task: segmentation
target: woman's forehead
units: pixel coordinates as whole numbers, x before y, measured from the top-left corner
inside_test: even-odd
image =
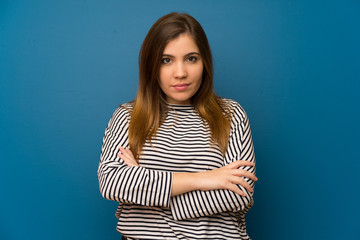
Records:
[[[163,55],[169,55],[173,56],[180,55],[186,55],[192,52],[197,53],[199,53],[199,49],[193,37],[189,34],[181,34],[176,38],[170,41],[165,47],[163,53]]]

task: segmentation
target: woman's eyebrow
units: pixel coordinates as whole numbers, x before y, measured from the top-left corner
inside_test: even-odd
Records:
[[[200,53],[196,52],[192,52],[188,53],[185,55],[184,56],[196,55],[200,55]],[[164,54],[161,56],[166,57],[175,57],[173,55],[169,54]]]
[[[191,52],[187,54],[184,56],[195,55],[200,55],[200,53],[196,52]]]

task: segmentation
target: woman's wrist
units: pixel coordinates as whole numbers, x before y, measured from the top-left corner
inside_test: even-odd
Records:
[[[171,193],[171,196],[174,196],[182,194],[188,192],[198,190],[200,190],[200,184],[201,174],[199,173],[192,173],[177,172],[173,173],[173,181]]]

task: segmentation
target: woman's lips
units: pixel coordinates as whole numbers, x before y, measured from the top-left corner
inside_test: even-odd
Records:
[[[182,84],[177,84],[172,86],[178,91],[182,91],[186,90],[189,86],[191,84],[184,83],[180,83]]]

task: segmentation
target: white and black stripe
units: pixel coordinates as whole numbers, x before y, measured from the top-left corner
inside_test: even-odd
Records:
[[[192,172],[205,171],[221,167],[236,160],[246,160],[255,162],[254,152],[249,122],[246,113],[238,103],[232,100],[224,100],[232,107],[232,122],[228,148],[224,158],[218,147],[210,142],[210,134],[207,126],[192,106],[178,106],[170,105],[167,116],[151,143],[146,142],[139,160],[140,167],[129,167],[117,156],[120,146],[128,147],[128,128],[130,104],[125,104],[115,111],[105,131],[98,173],[100,190],[104,198],[120,202],[116,214],[119,221],[116,229],[130,239],[250,239],[246,232],[245,214],[253,204],[252,194],[242,187],[238,186],[247,194],[246,198],[227,190],[201,191],[194,191],[170,198],[172,181],[172,172]],[[256,167],[241,167],[254,173]],[[245,178],[250,185],[255,186],[251,179]]]

